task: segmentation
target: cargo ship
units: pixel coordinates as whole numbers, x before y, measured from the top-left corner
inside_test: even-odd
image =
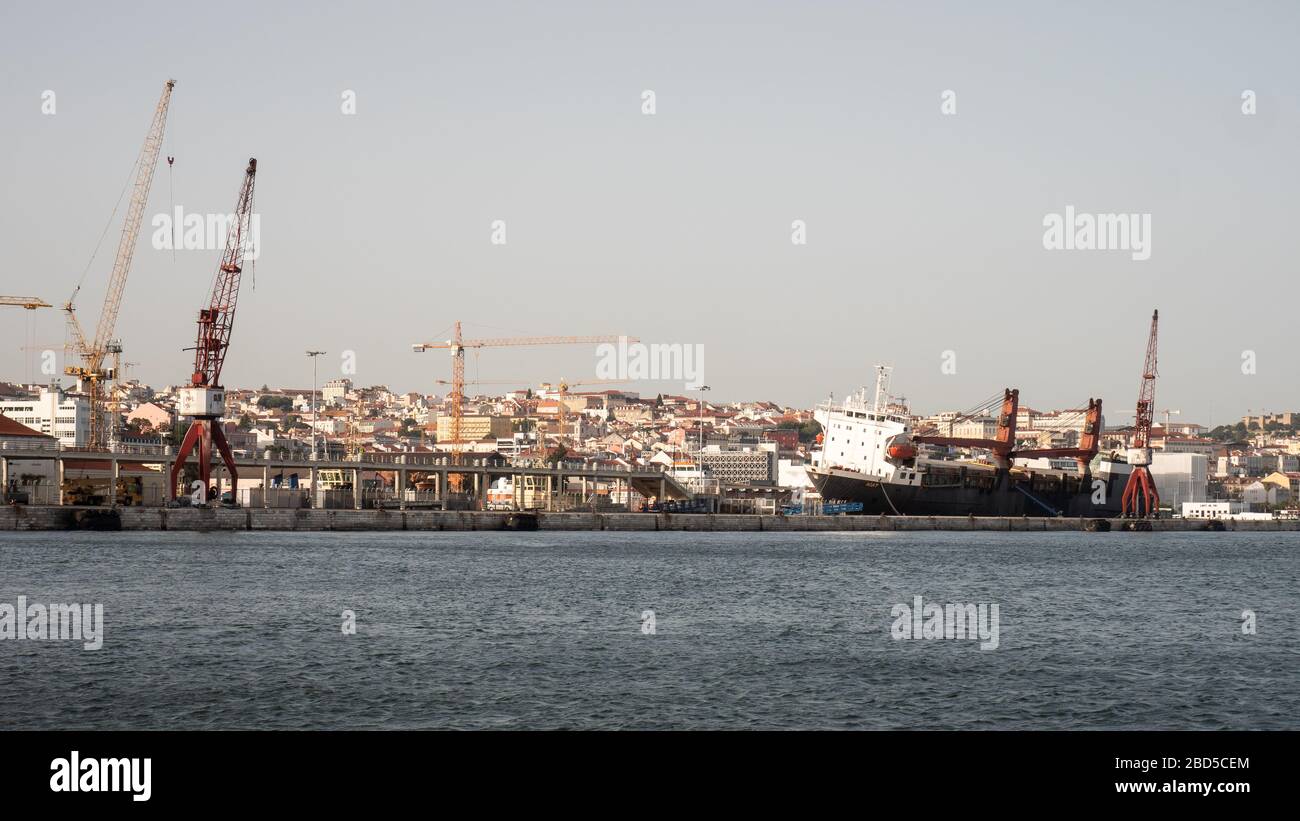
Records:
[[[814,419],[821,425],[820,446],[806,472],[824,502],[860,502],[863,515],[932,516],[1052,516],[1113,518],[1120,515],[1122,493],[1128,478],[1129,466],[1117,460],[1097,458],[1102,424],[1101,399],[1090,400],[1083,417],[1078,447],[1016,449],[1017,390],[1007,389],[1003,392],[996,436],[992,439],[945,436],[937,432],[916,430],[907,407],[887,394],[891,368],[878,365],[874,392],[863,388],[838,404],[831,399],[815,408]],[[959,449],[988,455],[984,458],[957,458],[947,454]],[[1064,469],[1052,465],[1074,463]]]

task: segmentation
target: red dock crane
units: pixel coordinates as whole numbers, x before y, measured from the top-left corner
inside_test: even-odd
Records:
[[[1149,467],[1152,461],[1151,434],[1155,406],[1154,399],[1155,382],[1157,374],[1157,338],[1158,310],[1153,313],[1138,400],[1135,415],[1135,430],[1133,444],[1128,451],[1128,463],[1133,467],[1122,496],[1122,517],[1127,518],[1154,518],[1158,516],[1159,498]]]
[[[236,486],[238,476],[231,451],[220,424],[225,408],[224,389],[221,385],[221,372],[229,345],[245,260],[245,252],[250,233],[257,160],[250,157],[232,221],[228,228],[226,247],[214,279],[209,307],[200,310],[191,387],[180,390],[178,400],[178,415],[193,417],[171,469],[170,496],[175,499],[178,478],[189,455],[198,446],[199,475],[205,494],[209,494],[209,481],[211,474],[212,447],[214,442],[230,474],[232,491]]]

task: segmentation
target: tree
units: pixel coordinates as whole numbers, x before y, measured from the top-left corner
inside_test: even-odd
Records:
[[[271,409],[287,410],[293,408],[293,400],[289,397],[266,394],[259,397],[257,401],[258,408]]]

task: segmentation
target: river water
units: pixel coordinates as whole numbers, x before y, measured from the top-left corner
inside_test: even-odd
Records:
[[[131,729],[176,728],[1051,728],[1067,729],[1300,728],[1300,533],[852,533],[834,534],[558,533],[165,533],[9,533],[0,535],[0,603],[97,603],[103,605],[103,646],[87,651],[81,641],[0,640],[0,728]],[[918,596],[925,602],[998,606],[996,649],[977,639],[898,639],[894,607]],[[355,634],[344,633],[344,610],[355,613]],[[1246,610],[1252,611],[1254,633],[1242,632]]]

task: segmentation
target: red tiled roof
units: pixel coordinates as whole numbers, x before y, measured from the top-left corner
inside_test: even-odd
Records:
[[[53,439],[53,438],[18,422],[0,413],[0,436],[15,436],[30,437],[46,439]]]

